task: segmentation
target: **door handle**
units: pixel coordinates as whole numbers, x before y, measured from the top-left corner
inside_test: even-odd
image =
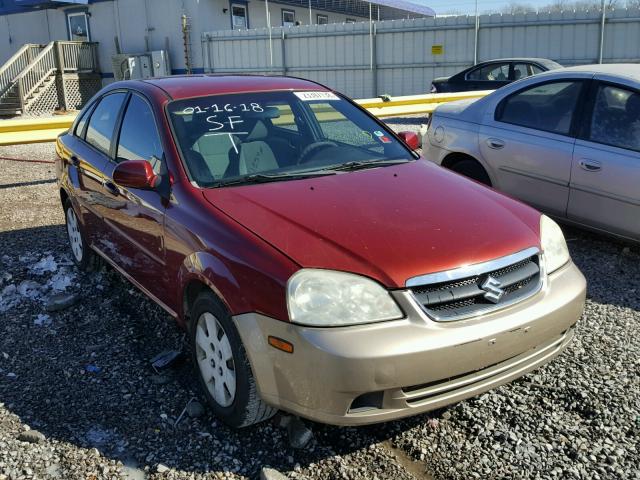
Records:
[[[601,162],[587,159],[583,159],[579,161],[579,163],[580,167],[587,171],[592,172],[596,172],[601,170],[602,166]]]
[[[70,161],[73,166],[79,167],[80,163],[80,159],[77,156],[73,155],[70,157]]]
[[[117,196],[120,192],[118,186],[110,180],[104,180],[103,183],[104,188],[110,193]]]
[[[486,141],[489,148],[496,149],[501,149],[505,146],[505,142],[499,139],[495,138],[490,138]]]

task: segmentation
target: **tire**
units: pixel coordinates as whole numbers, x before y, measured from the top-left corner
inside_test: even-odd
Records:
[[[231,318],[222,304],[211,292],[202,292],[195,300],[191,309],[191,322],[189,333],[192,361],[202,396],[215,414],[228,425],[234,428],[243,428],[267,420],[275,414],[278,410],[263,402],[259,395],[247,355],[239,335]]]
[[[90,272],[98,269],[100,265],[99,258],[91,249],[86,241],[86,237],[73,207],[70,199],[66,199],[63,205],[67,234],[71,251],[71,255],[74,262],[78,268],[84,271]]]
[[[491,186],[491,181],[485,169],[476,160],[468,159],[464,159],[456,162],[450,168],[451,170],[468,177],[488,186]]]

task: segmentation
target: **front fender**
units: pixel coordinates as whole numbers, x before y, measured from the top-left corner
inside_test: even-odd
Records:
[[[280,272],[274,275],[274,270],[260,268],[260,266],[249,267],[248,263],[238,264],[207,251],[199,251],[186,256],[179,269],[177,283],[180,287],[178,291],[179,297],[176,302],[179,322],[184,324],[187,314],[184,301],[188,286],[195,281],[199,282],[209,288],[225,305],[231,315],[253,312],[263,313],[275,318],[287,321],[288,317],[286,305],[286,280],[295,269],[291,264],[291,271],[286,266],[287,272]]]
[[[240,292],[239,284],[230,269],[218,258],[207,252],[194,252],[185,258],[178,272],[178,284],[181,286],[180,291],[180,299],[184,298],[187,286],[193,281],[197,281],[202,283],[212,290],[217,297],[224,303],[229,311],[235,310],[231,305],[237,308],[244,309],[249,307],[243,295],[235,298],[234,292]],[[176,302],[180,307],[179,318],[184,318],[184,304],[181,300]]]

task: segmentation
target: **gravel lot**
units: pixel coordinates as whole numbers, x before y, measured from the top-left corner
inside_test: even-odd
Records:
[[[70,261],[52,165],[19,163],[0,160],[0,423],[0,480],[26,478],[86,479],[119,478],[142,479],[256,478],[267,464],[293,479],[408,479],[531,478],[640,479],[640,248],[578,230],[566,229],[572,256],[589,280],[588,302],[574,342],[559,359],[517,382],[440,411],[402,421],[361,428],[339,428],[309,423],[315,437],[307,448],[294,450],[278,418],[239,432],[229,430],[208,414],[190,406],[190,414],[180,415],[196,393],[187,361],[156,374],[149,360],[165,349],[181,349],[184,336],[167,315],[111,270],[88,275],[76,271]],[[54,158],[53,145],[0,148],[0,156],[40,159]],[[78,304],[57,312],[45,311],[46,300],[55,292],[78,293]],[[417,128],[425,119],[394,119],[394,129]]]

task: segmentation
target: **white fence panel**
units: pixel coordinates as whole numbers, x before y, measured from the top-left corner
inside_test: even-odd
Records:
[[[596,10],[506,15],[482,15],[479,19],[479,29],[476,36],[474,16],[463,16],[375,22],[372,27],[367,23],[321,25],[271,29],[271,39],[268,29],[211,32],[203,35],[203,48],[206,71],[220,73],[265,73],[284,74],[306,78],[323,83],[352,97],[363,98],[385,94],[408,95],[428,92],[432,78],[451,75],[472,65],[476,47],[478,61],[510,57],[539,57],[552,59],[564,65],[597,63],[600,57],[602,12]],[[607,12],[603,46],[603,62],[640,62],[640,9],[622,9]]]

